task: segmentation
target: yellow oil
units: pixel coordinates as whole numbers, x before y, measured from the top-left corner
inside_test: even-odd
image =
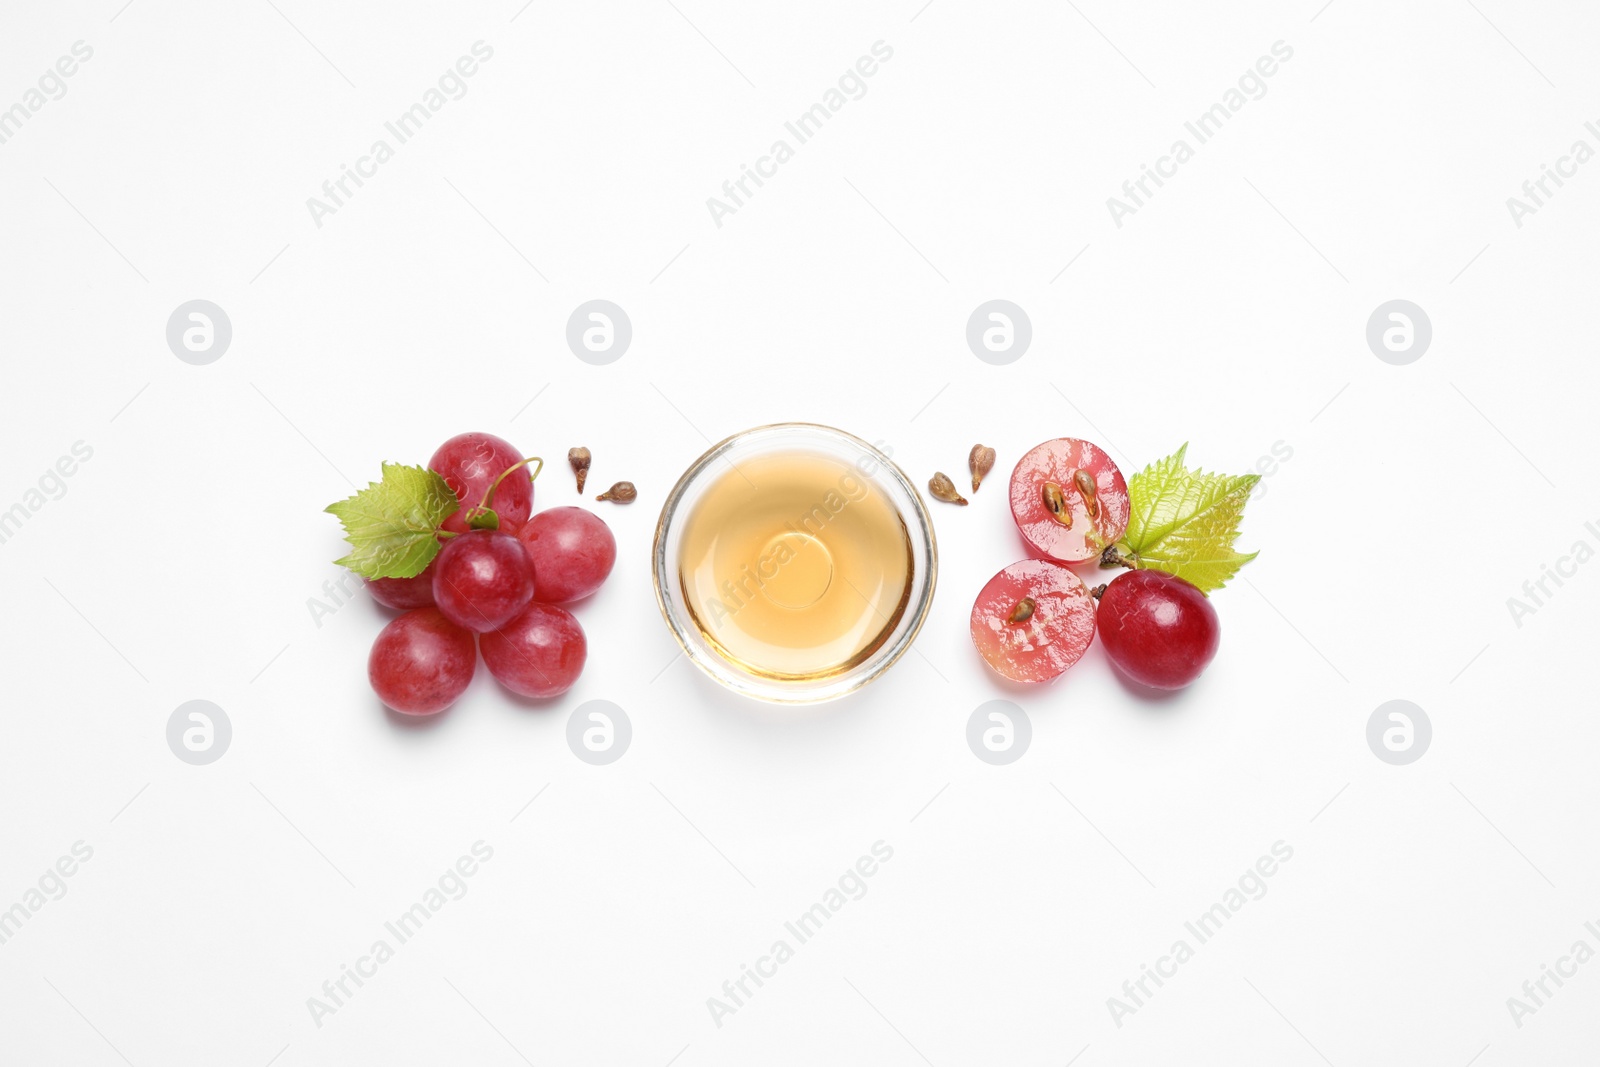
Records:
[[[847,460],[820,453],[787,452],[746,459],[724,471],[707,489],[684,520],[678,563],[679,578],[694,624],[720,654],[746,671],[781,680],[815,680],[842,673],[866,659],[888,638],[907,606],[912,578],[911,540],[901,516],[872,481]]]

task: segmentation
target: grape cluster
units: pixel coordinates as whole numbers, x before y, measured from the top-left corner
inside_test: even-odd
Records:
[[[588,654],[585,632],[565,605],[593,594],[610,574],[616,558],[616,541],[604,520],[579,507],[557,507],[533,514],[534,486],[521,454],[505,440],[486,433],[465,433],[449,439],[435,452],[427,467],[442,476],[462,506],[439,525],[440,551],[420,574],[407,578],[367,578],[367,587],[377,602],[402,612],[380,632],[368,661],[370,685],[387,706],[405,715],[432,715],[450,706],[465,691],[475,674],[479,652],[493,677],[514,694],[535,699],[551,698],[568,690],[578,679]],[[479,518],[492,501],[494,528],[485,528]]]
[[[1070,566],[1101,560],[1126,532],[1130,515],[1129,488],[1116,464],[1097,445],[1063,437],[1039,445],[1020,458],[1010,479],[1009,502],[1015,524],[1034,557],[1008,566],[994,575],[979,593],[970,616],[970,634],[979,653],[994,670],[1014,682],[1040,683],[1054,680],[1082,658],[1098,632],[1109,659],[1128,677],[1147,688],[1178,689],[1194,681],[1216,654],[1220,633],[1216,612],[1202,590],[1184,579],[1159,570],[1129,569],[1093,593]]]

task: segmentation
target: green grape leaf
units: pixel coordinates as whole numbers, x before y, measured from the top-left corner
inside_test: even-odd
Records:
[[[1129,481],[1130,519],[1118,551],[1138,567],[1161,570],[1182,577],[1207,593],[1222,587],[1243,565],[1256,557],[1257,553],[1242,554],[1233,549],[1246,502],[1260,475],[1227,476],[1188,469],[1184,464],[1187,443],[1174,454],[1149,465]]]
[[[352,551],[335,562],[366,578],[411,578],[421,573],[441,549],[435,533],[442,521],[461,507],[458,498],[440,474],[422,467],[385,463],[382,468],[382,480],[346,499],[324,509],[340,519]]]

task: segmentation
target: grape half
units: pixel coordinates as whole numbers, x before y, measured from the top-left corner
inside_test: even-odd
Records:
[[[393,710],[408,715],[430,715],[446,709],[465,691],[476,671],[477,652],[472,634],[447,620],[437,609],[429,607],[409,611],[386,624],[373,645],[368,662],[369,681],[380,699]]]
[[[1084,583],[1067,567],[1051,560],[1025,560],[1004,568],[990,579],[978,596],[971,613],[970,630],[974,644],[987,663],[1001,675],[1016,681],[1033,683],[1051,681],[1077,662],[1092,643],[1095,631],[1095,601]]]
[[[517,534],[532,561],[537,579],[534,600],[547,603],[566,603],[586,597],[597,590],[612,570],[616,557],[616,542],[606,523],[588,511],[575,507],[557,507],[535,514]]]
[[[1116,543],[1126,530],[1129,517],[1129,497],[1123,475],[1108,455],[1094,444],[1074,438],[1062,438],[1042,443],[1022,456],[1013,471],[1008,492],[1015,523],[1028,545],[1042,556],[1070,563],[1083,562],[1098,557],[1105,548]]]
[[[1120,575],[1108,584],[1098,604],[1098,627],[1106,653],[1116,667],[1139,684],[1158,689],[1179,689],[1193,682],[1216,655],[1220,640],[1220,625],[1214,608],[1202,591],[1182,578],[1157,570],[1133,570]]]

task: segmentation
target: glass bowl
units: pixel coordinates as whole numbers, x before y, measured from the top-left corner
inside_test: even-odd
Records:
[[[718,442],[691,464],[668,495],[655,531],[652,569],[656,597],[667,626],[689,659],[701,670],[732,691],[757,700],[783,704],[811,704],[833,700],[856,691],[884,673],[911,647],[931,607],[937,576],[937,547],[932,523],[917,488],[883,451],[856,436],[827,426],[794,422],[755,427]],[[697,626],[679,577],[679,559],[685,528],[708,489],[730,470],[749,460],[788,453],[820,454],[851,464],[863,482],[870,483],[897,514],[906,531],[909,549],[908,590],[904,607],[880,643],[857,662],[825,675],[790,679],[757,672],[723,655]]]

